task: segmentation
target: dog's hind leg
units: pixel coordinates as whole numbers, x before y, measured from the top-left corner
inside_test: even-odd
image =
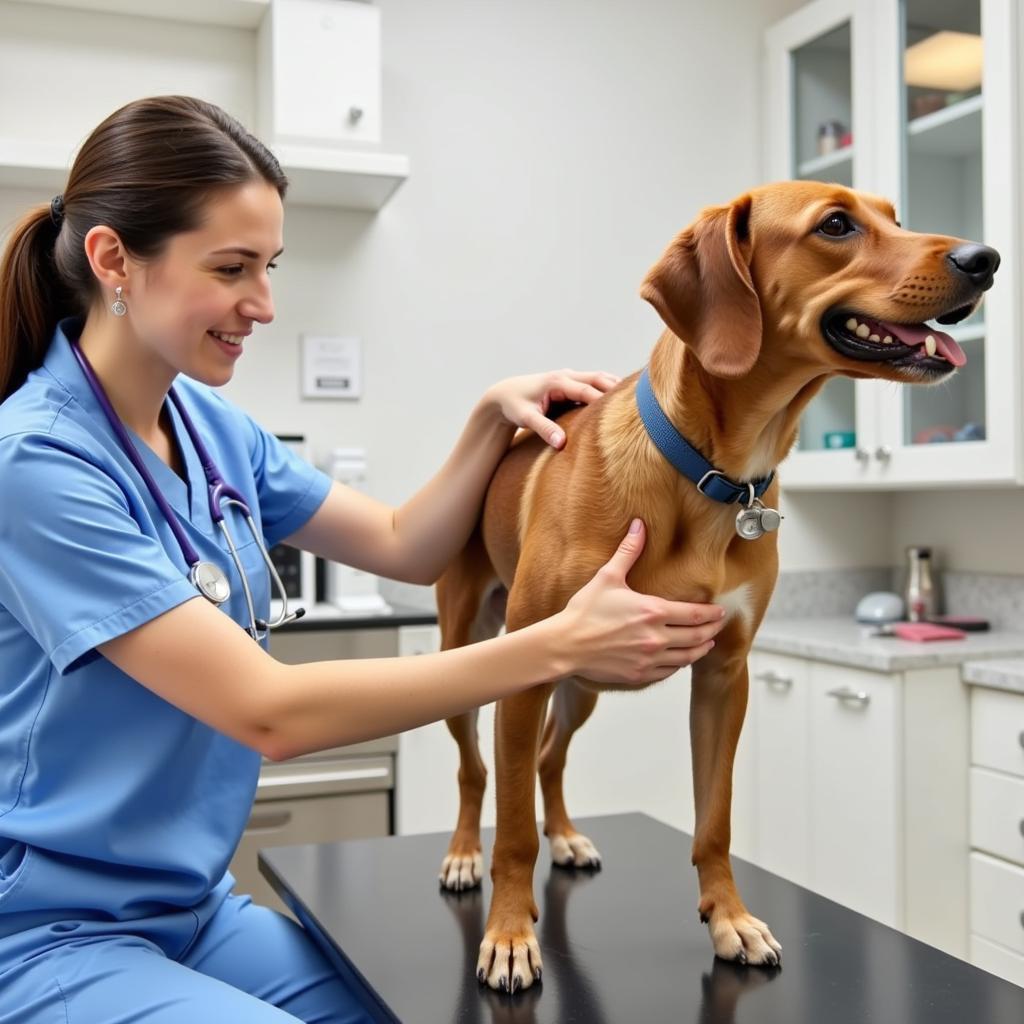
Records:
[[[569,817],[564,803],[563,780],[568,747],[572,737],[590,716],[597,703],[598,693],[581,685],[574,679],[567,679],[556,688],[542,738],[538,771],[544,800],[545,818],[544,830],[549,842],[553,862],[564,867],[600,868],[600,854],[590,840],[575,829]]]
[[[504,623],[506,590],[496,578],[478,539],[474,537],[437,583],[437,599],[443,651],[496,636]],[[474,710],[447,720],[447,725],[459,748],[460,763],[458,774],[460,801],[458,820],[440,869],[439,880],[442,886],[451,890],[466,890],[481,884],[483,866],[480,832],[481,807],[487,779],[487,770],[479,750],[477,727],[478,711]]]

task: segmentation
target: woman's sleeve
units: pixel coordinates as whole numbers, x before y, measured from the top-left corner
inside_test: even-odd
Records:
[[[310,519],[325,499],[332,483],[329,476],[303,459],[284,443],[246,416],[247,426],[251,436],[250,452],[266,543],[270,547],[296,532]]]
[[[0,601],[39,644],[61,673],[98,645],[125,633],[197,595],[181,567],[173,562],[156,536],[146,534],[133,514],[130,497],[111,476],[72,445],[50,435],[21,434],[0,440]]]

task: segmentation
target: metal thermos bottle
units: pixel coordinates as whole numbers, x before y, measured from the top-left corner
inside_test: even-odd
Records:
[[[906,549],[908,561],[908,574],[906,592],[906,602],[909,620],[915,622],[925,621],[935,616],[937,611],[936,597],[931,570],[931,548],[911,546]]]

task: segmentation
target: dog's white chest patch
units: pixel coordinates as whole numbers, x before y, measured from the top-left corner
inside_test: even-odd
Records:
[[[742,617],[745,625],[750,625],[752,613],[751,586],[745,583],[736,588],[715,597],[713,603],[720,605],[726,609],[726,618],[731,619],[738,615]]]

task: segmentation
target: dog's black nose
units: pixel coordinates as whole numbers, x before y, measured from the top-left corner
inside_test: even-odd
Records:
[[[964,275],[976,286],[983,290],[989,289],[993,282],[994,275],[1000,264],[1000,255],[995,249],[978,243],[967,243],[957,247],[946,255],[958,274]]]

